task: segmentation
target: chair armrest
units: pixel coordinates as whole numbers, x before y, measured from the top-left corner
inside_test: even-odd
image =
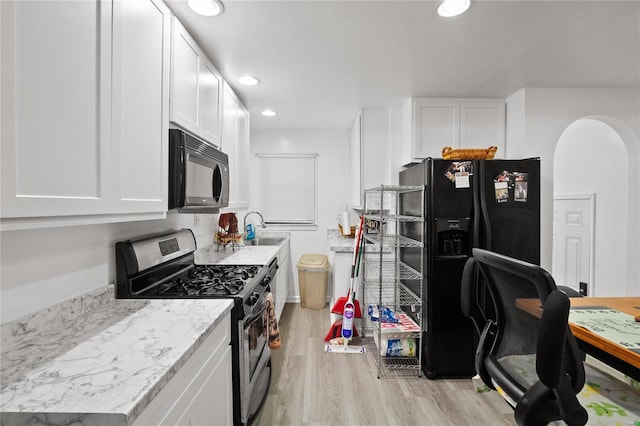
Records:
[[[568,319],[570,304],[568,297],[562,291],[554,290],[548,297],[543,307],[543,311],[539,330],[537,348],[536,369],[541,382],[549,388],[557,388],[564,370],[563,363],[565,344],[568,327]]]

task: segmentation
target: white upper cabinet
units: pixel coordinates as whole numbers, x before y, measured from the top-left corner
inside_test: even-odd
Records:
[[[117,1],[113,3],[113,109],[113,143],[114,167],[113,179],[115,200],[114,212],[129,212],[166,211],[168,186],[168,123],[171,14],[162,1],[138,0],[134,1]]]
[[[111,119],[110,109],[111,73],[111,3],[99,1],[65,2],[1,1],[0,6],[1,26],[2,96],[1,115],[2,201],[0,210],[2,218],[9,218],[104,213],[110,209]]]
[[[505,129],[506,125],[505,116],[505,104],[504,100],[465,100],[460,102],[460,148],[486,148],[490,146],[497,146],[496,158],[504,158],[505,150]]]
[[[1,213],[3,229],[17,229],[162,218],[167,209],[168,96],[169,84],[170,12],[160,0],[109,1],[58,2],[0,1],[2,48],[2,202]]]
[[[170,121],[209,142],[220,147],[221,123],[221,94],[222,78],[180,22],[174,16],[173,25],[171,67],[171,78]]]
[[[249,190],[249,176],[250,170],[248,166],[249,160],[249,145],[250,141],[249,128],[249,115],[246,109],[241,103],[229,85],[225,83],[223,91],[223,112],[222,151],[227,154],[229,158],[230,186],[229,209],[248,208]]]
[[[237,124],[238,130],[237,136],[238,140],[237,146],[238,166],[238,176],[236,177],[238,190],[237,205],[242,208],[248,208],[249,202],[249,186],[250,170],[249,166],[250,160],[250,119],[249,112],[241,103],[238,113],[238,120]]]
[[[200,134],[201,123],[200,118],[199,92],[200,76],[199,70],[203,55],[195,42],[176,18],[174,16],[173,23],[171,65],[171,88],[170,111],[170,120],[195,134]]]
[[[382,185],[391,183],[390,151],[392,144],[390,140],[390,117],[388,109],[364,109],[359,114],[351,130],[351,175],[350,198],[352,208],[362,208],[364,204],[364,190]]]
[[[205,60],[201,65],[200,70],[200,91],[202,118],[202,130],[201,137],[217,146],[221,146],[221,96],[222,78],[208,61]]]
[[[498,146],[497,158],[504,154],[505,140],[505,103],[503,99],[451,99],[429,98],[413,98],[403,107],[403,117],[404,135],[402,154],[402,164],[416,162],[429,157],[438,158],[442,157],[442,147],[449,146],[453,148],[486,148],[490,146]]]

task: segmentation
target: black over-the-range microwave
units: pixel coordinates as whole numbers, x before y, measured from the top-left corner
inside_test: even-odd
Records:
[[[180,129],[169,129],[169,199],[168,206],[169,210],[176,209],[180,212],[187,213],[218,213],[220,208],[229,206],[229,169],[228,156],[211,145]]]

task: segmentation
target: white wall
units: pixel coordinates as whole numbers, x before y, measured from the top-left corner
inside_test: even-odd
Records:
[[[635,170],[640,162],[640,148],[638,144],[640,132],[640,89],[570,89],[524,88],[507,98],[507,142],[509,157],[541,157],[541,265],[546,269],[551,269],[552,243],[552,210],[554,154],[558,140],[565,129],[576,120],[587,117],[599,117],[612,123],[625,142],[629,159],[630,171]],[[629,181],[628,237],[626,254],[628,267],[626,273],[627,295],[640,294],[637,278],[640,274],[640,247],[640,221],[638,217],[640,194],[640,184],[636,176],[632,173],[635,177]]]
[[[102,225],[69,226],[54,228],[17,231],[4,231],[0,233],[0,323],[6,323],[115,281],[115,243],[127,239],[183,228],[193,228],[198,246],[211,244],[213,233],[217,228],[217,215],[199,215],[199,226],[194,227],[194,215],[169,213],[167,219]]]
[[[620,213],[628,211],[628,201],[629,171],[626,148],[623,141],[613,128],[600,121],[591,119],[580,119],[570,125],[560,137],[554,157],[554,195],[562,195],[595,194],[595,219],[594,278],[590,284],[589,295],[602,297],[627,295],[625,286],[628,257],[619,255],[626,252],[626,244],[628,224],[627,215]]]
[[[251,169],[252,171],[250,193],[250,210],[255,210],[259,203],[259,163],[256,153],[318,153],[318,212],[317,227],[313,229],[289,227],[279,228],[291,232],[291,259],[294,270],[294,282],[290,283],[288,300],[292,302],[299,301],[298,275],[296,265],[301,255],[309,253],[329,254],[329,247],[327,236],[327,229],[338,229],[337,217],[349,201],[350,135],[348,131],[302,131],[271,130],[252,132],[251,147]],[[276,230],[273,225],[266,229]]]

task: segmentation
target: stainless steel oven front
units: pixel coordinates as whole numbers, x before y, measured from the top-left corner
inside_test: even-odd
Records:
[[[248,425],[259,409],[267,395],[271,374],[270,350],[268,344],[268,303],[270,289],[269,285],[277,270],[277,259],[273,259],[268,265],[198,265],[194,263],[195,238],[191,230],[181,230],[168,233],[131,240],[116,243],[116,298],[122,299],[137,298],[160,298],[165,299],[178,298],[229,298],[234,301],[231,313],[232,383],[234,426]]]
[[[268,346],[268,307],[266,299],[269,289],[268,286],[255,302],[250,312],[245,317],[238,328],[240,335],[239,343],[240,351],[240,383],[241,418],[244,425],[248,424],[259,409],[265,398],[268,390],[271,374],[270,350]]]

